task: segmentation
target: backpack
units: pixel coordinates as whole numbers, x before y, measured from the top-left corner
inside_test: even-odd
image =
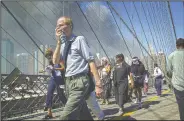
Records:
[[[136,65],[132,64],[131,67],[131,71],[134,75],[135,76],[140,76],[144,75],[145,71],[145,68],[143,64],[141,63],[143,62],[139,62],[139,65]]]
[[[135,85],[143,86],[144,84],[144,80],[145,68],[143,64],[141,64],[143,63],[139,61],[139,64],[137,65],[132,64],[131,67],[131,73],[133,74],[134,82],[137,84]]]

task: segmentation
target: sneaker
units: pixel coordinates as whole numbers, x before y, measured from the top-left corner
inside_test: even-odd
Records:
[[[47,111],[48,109],[48,107],[44,107],[44,111]]]
[[[137,104],[138,102],[138,98],[136,98],[134,103]]]
[[[104,112],[102,111],[101,111],[98,116],[98,120],[104,120],[105,116]]]
[[[122,115],[124,112],[123,113],[123,108],[119,108],[119,110],[118,115]]]
[[[106,100],[106,105],[109,105],[110,103],[110,102]]]
[[[105,104],[105,100],[102,100],[101,105],[104,105]]]
[[[139,104],[138,108],[141,109],[142,107],[142,103],[140,101]]]
[[[45,115],[46,116],[41,119],[50,119],[55,118],[51,115],[47,115],[49,114]]]
[[[147,98],[147,93],[145,93],[144,94]]]

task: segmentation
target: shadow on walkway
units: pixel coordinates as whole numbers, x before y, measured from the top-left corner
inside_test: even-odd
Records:
[[[112,115],[118,113],[119,109],[117,108],[112,108],[114,109],[109,109],[103,110],[104,114],[107,115]]]
[[[135,121],[136,119],[130,116],[113,116],[111,117],[107,117],[109,118],[105,120],[134,120]]]
[[[111,119],[116,120],[136,120],[130,116],[110,116],[112,117],[107,117],[108,120],[113,120]],[[106,116],[107,115],[114,115],[118,113],[119,109],[117,108],[112,108],[114,109],[109,109],[103,110]],[[138,105],[136,104],[133,105],[125,108],[125,112],[123,113],[133,112],[139,110]],[[142,108],[148,109],[150,106],[150,105],[154,105],[160,103],[160,101],[147,101],[143,103]]]

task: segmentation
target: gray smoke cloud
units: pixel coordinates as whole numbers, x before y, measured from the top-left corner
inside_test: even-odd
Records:
[[[108,54],[110,56],[114,56],[119,53],[122,53],[126,55],[127,56],[129,56],[129,54],[126,47],[121,35],[120,34],[120,33],[108,7],[103,4],[100,3],[102,2],[91,2],[85,6],[84,9],[85,15],[87,16],[87,20],[88,18],[90,24],[92,25],[93,29],[97,35],[98,39],[102,42],[103,46]],[[91,42],[91,44],[95,46],[99,46],[98,42],[93,40],[97,40],[96,39],[90,31],[85,34],[88,38],[89,42]],[[140,54],[140,50],[138,47],[136,42],[134,42],[135,45],[133,51],[134,54],[132,55],[136,55],[139,56]],[[128,38],[124,35],[126,39],[126,42],[128,46],[130,49],[131,51],[133,41],[129,38]],[[86,25],[85,23],[85,28],[88,28],[89,25]],[[101,49],[100,51],[102,51]],[[91,41],[92,40],[94,41]]]
[[[4,2],[5,4],[26,30],[36,42],[39,45],[44,45],[48,44],[51,45],[55,45],[55,40],[54,31],[57,19],[63,15],[69,16],[72,18],[74,25],[74,32],[78,35],[84,35],[87,39],[92,48],[94,53],[98,52],[100,51],[104,56],[104,53],[97,40],[90,28],[82,13],[75,2],[71,2],[65,3],[63,9],[63,3],[54,1],[55,2],[47,1],[37,1],[33,2],[29,1],[24,2]],[[114,56],[119,53],[123,53],[128,56],[129,55],[126,48],[118,29],[112,17],[110,10],[105,5],[100,2],[90,2],[82,6],[83,10],[95,32],[102,44],[108,56]],[[15,49],[15,54],[29,51],[30,54],[33,50],[38,50],[36,46],[7,11],[2,7],[2,22],[1,27],[8,32],[3,31],[3,38],[8,38],[14,43]],[[132,41],[128,40],[128,37],[126,40],[128,46],[131,47],[132,45]],[[135,49],[137,48],[135,45],[134,53],[140,53]]]

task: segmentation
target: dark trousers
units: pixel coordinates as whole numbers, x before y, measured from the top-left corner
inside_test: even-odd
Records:
[[[161,95],[162,87],[162,79],[155,79],[155,88],[157,92],[157,95]]]
[[[176,89],[174,89],[174,91],[178,105],[180,116],[180,120],[184,120],[184,91],[180,91]]]
[[[108,83],[105,85],[103,85],[103,90],[104,90],[102,95],[102,99],[107,100],[108,100],[111,94],[110,95],[111,91],[110,93],[111,89],[110,91],[110,84]]]
[[[52,106],[52,102],[53,98],[54,90],[57,89],[57,95],[64,106],[66,103],[66,98],[64,94],[64,89],[62,89],[59,87],[61,83],[62,79],[61,77],[57,76],[55,78],[51,77],[50,81],[49,81],[47,93],[46,100],[46,107],[51,108]]]
[[[116,103],[120,106],[118,107],[123,108],[125,103],[127,102],[128,98],[128,84],[126,83],[121,83],[123,82],[119,83],[116,87],[115,85],[115,95]]]

